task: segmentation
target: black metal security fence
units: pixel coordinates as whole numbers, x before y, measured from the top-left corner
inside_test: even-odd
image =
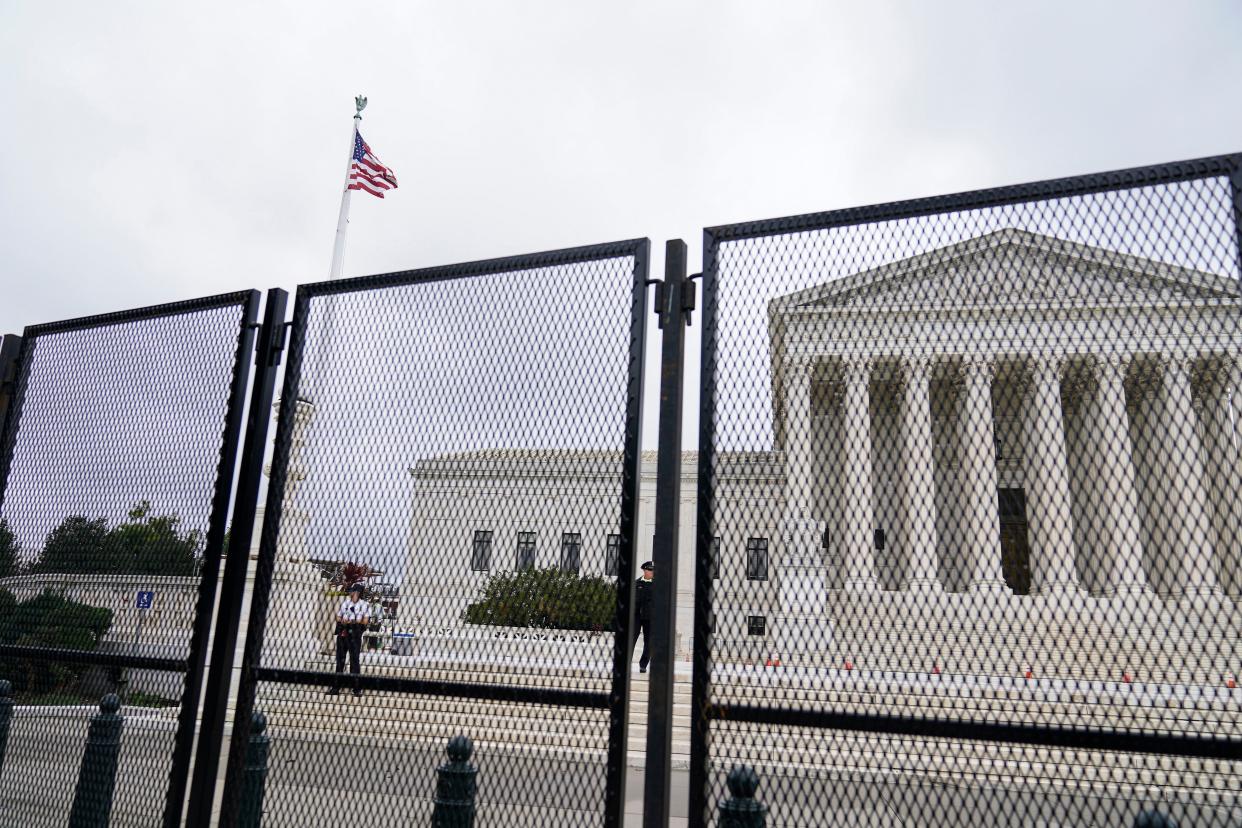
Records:
[[[301,286],[295,304],[236,710],[238,723],[262,711],[271,738],[264,804],[264,825],[427,824],[446,739],[462,732],[474,740],[480,824],[620,825],[625,803],[631,593],[636,555],[641,400],[648,242],[639,240],[491,261]],[[246,728],[233,731],[220,823],[254,818],[242,792]]]
[[[291,324],[284,292],[247,292],[30,328],[0,346],[0,819],[22,825],[310,825],[342,822],[621,825],[630,759],[644,769],[644,820],[654,826],[675,812],[681,761],[688,762],[691,824],[1130,824],[1148,808],[1199,826],[1237,823],[1242,785],[1242,610],[1240,158],[1228,157],[709,230],[705,235],[700,366],[683,358],[695,293],[682,242],[670,242],[656,301],[663,330],[659,455],[640,452],[648,242],[641,240],[300,287]],[[677,663],[682,378],[701,387],[691,682]],[[651,640],[651,674],[630,672],[635,593]],[[266,494],[260,508],[267,434],[279,362],[287,364]],[[656,560],[655,584],[632,591],[638,560]],[[248,551],[256,519],[264,527],[253,572]]]
[[[219,569],[228,523],[238,440],[241,432],[260,293],[247,291],[169,305],[30,327],[21,338],[7,336],[0,371],[3,430],[0,434],[0,684],[4,685],[4,739],[0,747],[0,823],[63,826],[71,812],[73,825],[117,825],[180,824]]]
[[[1235,687],[1242,641],[1242,424],[1242,293],[1239,289],[1240,155],[713,229],[705,231],[691,774],[691,825],[712,822],[732,765],[756,766],[770,824],[1128,824],[1153,803],[1188,825],[1237,825],[1242,777],[1242,692]]]

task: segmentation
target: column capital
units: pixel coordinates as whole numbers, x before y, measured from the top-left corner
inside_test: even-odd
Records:
[[[874,362],[873,358],[862,356],[852,356],[843,358],[843,368],[845,377],[847,382],[853,382],[868,381]]]
[[[1094,355],[1093,365],[1097,373],[1113,378],[1124,379],[1127,372],[1133,360],[1133,355],[1128,353],[1110,353]]]
[[[1199,355],[1193,352],[1183,351],[1163,352],[1155,355],[1155,361],[1164,373],[1175,372],[1190,375],[1196,370]]]
[[[900,369],[903,379],[908,381],[916,379],[922,381],[929,379],[935,362],[929,355],[918,355],[901,358]]]
[[[1031,355],[1027,357],[1026,362],[1033,376],[1038,380],[1060,380],[1064,374],[1068,361],[1067,356],[1062,354],[1048,354],[1046,355]]]
[[[994,378],[996,364],[994,358],[987,356],[971,356],[963,359],[961,363],[961,371],[964,378],[969,382],[991,382]]]
[[[785,361],[785,373],[791,380],[802,381],[809,381],[815,362],[813,357],[801,355],[787,357]]]
[[[1236,393],[1242,381],[1242,361],[1237,354],[1225,352],[1210,352],[1204,355],[1203,375],[1223,391],[1233,389]]]

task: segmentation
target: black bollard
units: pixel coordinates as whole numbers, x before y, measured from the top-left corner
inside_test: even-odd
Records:
[[[473,743],[467,736],[458,735],[448,741],[447,750],[449,761],[439,766],[432,818],[432,828],[473,828],[475,819],[477,784],[477,768],[469,761],[473,752]]]
[[[86,748],[82,759],[69,820],[69,828],[108,828],[115,786],[123,718],[119,713],[120,702],[116,694],[106,694],[100,702],[100,712],[92,717],[89,725]]]
[[[265,715],[258,711],[253,711],[251,729],[247,749],[238,824],[242,828],[258,828],[262,822],[263,804],[270,748],[270,738],[267,732],[267,721]]]
[[[754,798],[759,784],[759,777],[753,768],[746,764],[732,767],[726,781],[731,796],[721,801],[718,808],[719,820],[719,828],[763,828],[766,824],[767,807]]]
[[[11,694],[11,683],[6,680],[0,680],[0,769],[2,771],[13,714],[14,703]]]
[[[1136,818],[1132,828],[1177,828],[1177,823],[1170,817],[1156,810],[1144,810]]]

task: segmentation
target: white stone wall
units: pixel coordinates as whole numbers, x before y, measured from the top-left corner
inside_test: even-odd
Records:
[[[113,611],[113,624],[100,643],[131,646],[137,633],[139,646],[135,652],[140,655],[185,656],[188,652],[199,587],[199,578],[190,576],[88,575],[49,574],[16,576],[0,579],[0,588],[10,591],[20,603],[49,589],[71,600]],[[155,591],[154,607],[147,612],[135,607],[137,591]]]

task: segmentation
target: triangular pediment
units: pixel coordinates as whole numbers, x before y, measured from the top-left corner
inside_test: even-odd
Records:
[[[1177,304],[1182,302],[1240,298],[1237,281],[1216,275],[1026,231],[1010,228],[975,238],[774,299],[772,310],[878,308],[995,307],[1041,305]]]

